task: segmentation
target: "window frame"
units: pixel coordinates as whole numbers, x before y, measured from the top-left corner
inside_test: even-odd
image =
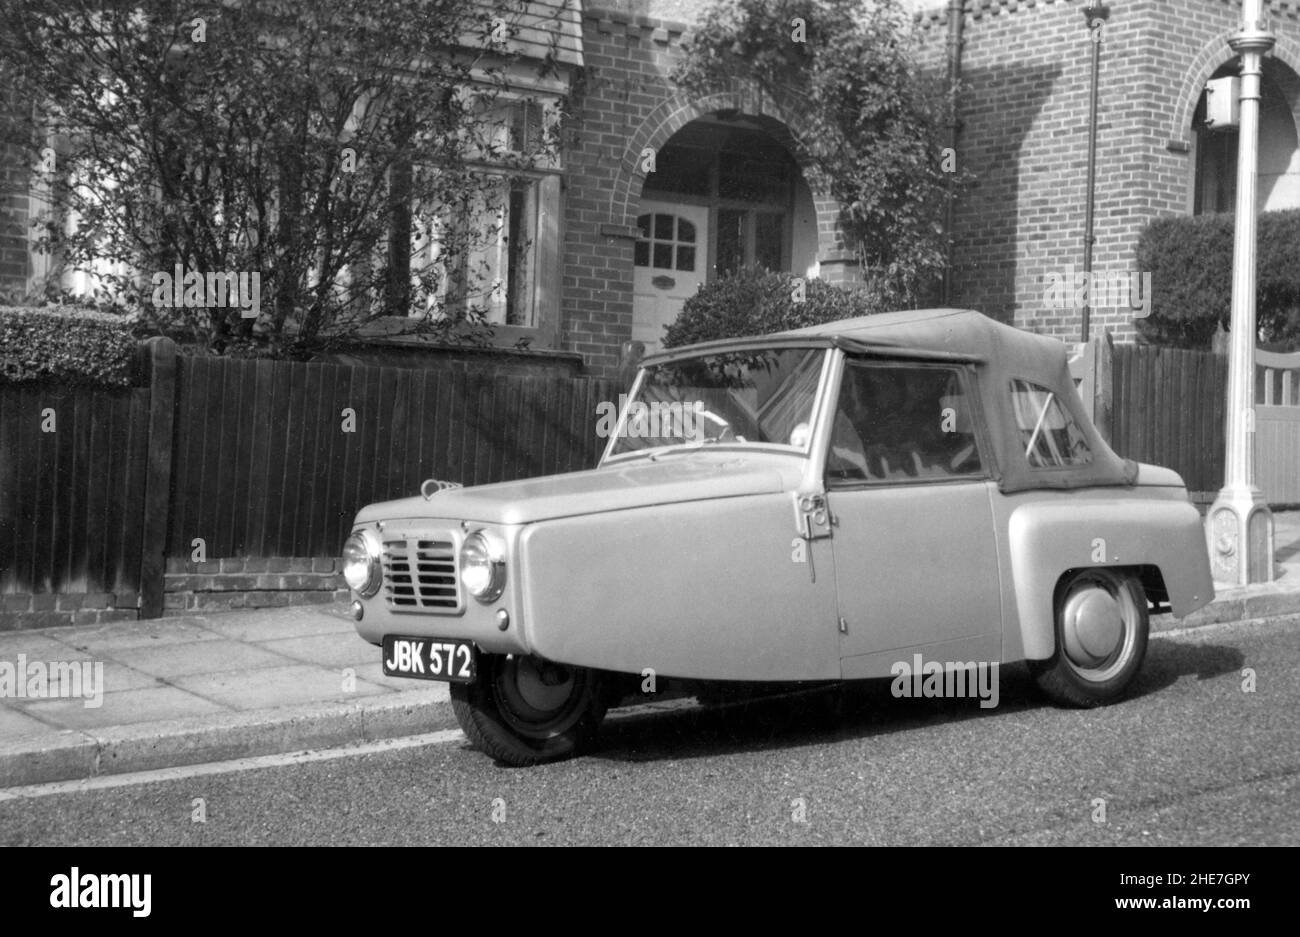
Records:
[[[1046,473],[1068,471],[1076,472],[1096,463],[1096,455],[1084,430],[1080,427],[1073,411],[1063,403],[1057,391],[1028,378],[1012,375],[1007,382],[1009,415],[1015,433],[1016,451],[1025,466],[1032,472]],[[1016,384],[1023,384],[1035,391],[1048,394],[1050,406],[1055,406],[1066,422],[1067,429],[1072,424],[1088,449],[1088,460],[1081,462],[1072,461],[1049,465],[1037,465],[1030,460],[1029,453],[1022,439],[1022,435],[1026,430],[1021,426],[1017,413]],[[1045,408],[1036,421],[1041,423],[1047,413]]]
[[[972,365],[961,363],[872,357],[845,354],[838,381],[829,399],[830,411],[824,458],[821,468],[822,483],[829,493],[912,485],[947,484],[986,482],[995,477],[995,463],[991,456],[993,450],[985,426],[977,379]],[[961,474],[916,475],[892,475],[887,478],[832,478],[829,474],[835,423],[845,382],[853,368],[928,370],[945,371],[957,377],[961,396],[969,412],[970,432],[980,464],[979,471]]]
[[[559,348],[563,218],[562,189],[563,155],[559,150],[530,168],[514,167],[481,159],[467,162],[473,170],[502,179],[506,202],[503,224],[507,236],[511,225],[509,206],[511,193],[519,180],[528,180],[533,190],[531,201],[531,227],[526,236],[528,243],[523,301],[531,311],[530,324],[510,323],[509,299],[513,287],[507,282],[504,321],[489,321],[493,348],[508,349],[525,343],[530,350],[555,350]],[[514,131],[517,108],[527,112],[531,104],[537,106],[541,134],[560,120],[560,97],[552,91],[523,88],[499,91],[484,116],[494,113],[505,117],[497,122],[496,134],[508,137]],[[430,309],[411,309],[405,319],[417,321],[429,317]],[[421,226],[411,223],[408,234],[413,244]],[[509,270],[513,245],[506,245],[504,262]],[[414,277],[414,246],[407,276]],[[412,207],[411,218],[422,217],[419,206]],[[442,289],[456,278],[446,273]],[[463,268],[472,258],[466,257],[457,276],[463,276]],[[442,220],[441,224],[460,223],[460,219]],[[466,88],[461,93],[473,96],[473,88]],[[463,307],[449,313],[463,312]]]

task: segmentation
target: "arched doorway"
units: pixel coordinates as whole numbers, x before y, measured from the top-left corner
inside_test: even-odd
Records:
[[[1261,87],[1257,199],[1258,211],[1271,211],[1300,207],[1300,142],[1297,135],[1296,115],[1300,105],[1300,79],[1290,67],[1275,59],[1265,61]],[[1238,140],[1236,129],[1214,130],[1206,126],[1207,95],[1202,93],[1193,117],[1193,130],[1197,138],[1193,211],[1197,214],[1235,211]],[[1238,74],[1236,61],[1221,66],[1211,77],[1216,79]]]
[[[654,171],[646,174],[636,213],[638,236],[634,251],[633,340],[645,343],[648,352],[659,349],[665,326],[675,320],[686,300],[704,283],[745,268],[758,267],[813,276],[817,269],[817,223],[812,194],[793,156],[774,132],[776,122],[768,118],[751,118],[728,111],[693,119],[672,136],[656,153]]]

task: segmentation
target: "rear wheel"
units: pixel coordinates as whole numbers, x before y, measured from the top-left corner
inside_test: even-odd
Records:
[[[521,767],[568,757],[580,751],[593,740],[606,708],[598,672],[517,655],[482,655],[477,680],[472,684],[454,683],[449,686],[454,711],[461,728],[475,746],[497,760]]]
[[[1074,572],[1058,593],[1055,616],[1056,648],[1052,659],[1030,663],[1039,687],[1055,702],[1076,707],[1093,707],[1120,699],[1141,667],[1147,646],[1149,629],[1147,602],[1140,580],[1128,571],[1092,567]]]

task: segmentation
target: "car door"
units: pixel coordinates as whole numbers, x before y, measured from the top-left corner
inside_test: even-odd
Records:
[[[911,661],[914,650],[928,661],[997,661],[1000,655],[1002,616],[996,543],[991,504],[991,484],[979,436],[970,369],[960,365],[846,358],[826,463],[827,500],[834,520],[832,542],[840,619],[841,670],[845,679],[888,676],[895,661]]]

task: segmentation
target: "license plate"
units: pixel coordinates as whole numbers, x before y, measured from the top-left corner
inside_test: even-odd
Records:
[[[384,675],[453,682],[473,682],[476,676],[476,648],[472,642],[446,639],[396,636],[389,635],[382,638],[383,670]]]

